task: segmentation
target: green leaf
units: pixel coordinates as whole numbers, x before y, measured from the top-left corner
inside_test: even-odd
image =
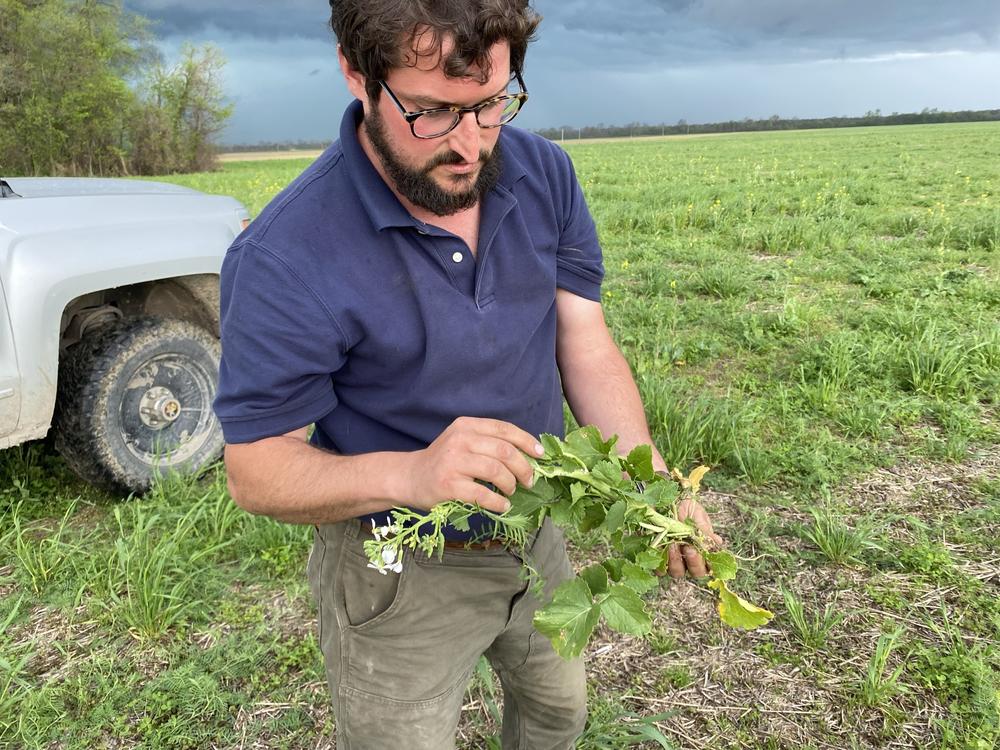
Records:
[[[552,459],[563,455],[562,442],[556,437],[547,433],[543,433],[540,437],[540,441],[545,451],[545,457]]]
[[[626,466],[632,478],[638,480],[645,481],[651,481],[655,475],[652,463],[652,449],[650,445],[646,444],[641,444],[633,448],[626,458]]]
[[[607,572],[610,580],[618,583],[622,577],[622,572],[623,566],[626,561],[616,558],[610,558],[603,561],[601,564]]]
[[[513,512],[522,515],[532,515],[538,508],[556,501],[562,490],[560,481],[542,477],[537,477],[534,485],[530,489],[519,485],[516,490],[509,498]]]
[[[636,565],[642,569],[649,570],[657,570],[663,566],[666,558],[666,550],[660,550],[646,547],[635,555],[634,559]]]
[[[607,441],[603,440],[599,430],[595,425],[587,425],[573,432],[586,436],[594,450],[606,457],[608,457],[614,454],[613,449],[618,439],[618,435],[612,435]]]
[[[597,429],[591,425],[571,432],[566,436],[564,452],[572,455],[582,460],[586,465],[588,469],[592,470],[596,464],[608,458],[608,451],[604,449],[604,444]]]
[[[750,603],[730,591],[723,580],[714,579],[707,585],[719,592],[719,601],[717,606],[721,619],[729,626],[746,629],[753,629],[767,623],[773,617],[773,613]]]
[[[526,531],[532,531],[540,527],[539,526],[532,517],[509,512],[503,515],[503,525],[509,529],[518,529]]]
[[[706,552],[704,556],[710,567],[712,576],[723,581],[735,578],[738,566],[735,556],[729,552],[724,550],[717,552]]]
[[[451,516],[449,520],[449,525],[455,529],[462,532],[468,532],[470,529],[469,516],[465,515],[459,516]]]
[[[621,567],[621,574],[620,579],[621,583],[627,586],[639,594],[643,594],[651,590],[658,588],[659,584],[656,577],[647,570],[631,562],[625,561]]]
[[[671,508],[678,498],[679,492],[679,488],[675,482],[665,480],[653,482],[647,485],[644,495],[650,500],[652,504],[661,509]]]
[[[586,581],[592,595],[596,597],[607,592],[609,587],[608,576],[608,571],[600,564],[594,564],[583,569],[579,574],[582,579]]]
[[[598,480],[612,488],[617,487],[626,490],[633,489],[633,483],[628,479],[622,476],[621,469],[616,461],[606,460],[596,464],[591,471],[592,478]]]
[[[617,584],[610,587],[608,594],[600,602],[600,609],[609,627],[619,632],[635,635],[643,635],[651,630],[652,622],[651,618],[645,609],[643,601],[635,591],[624,585]]]
[[[625,497],[629,499],[633,504],[651,506],[654,504],[654,499],[644,493],[640,493],[636,491],[631,491],[624,493]]]
[[[557,588],[550,603],[535,613],[533,623],[537,630],[550,639],[556,651],[565,659],[576,657],[581,653],[599,619],[601,612],[600,606],[594,603],[587,582],[579,577],[574,577]]]
[[[606,515],[603,507],[598,503],[588,503],[584,511],[582,519],[578,527],[578,531],[585,533],[601,526],[605,519]]]
[[[548,505],[549,513],[554,523],[562,527],[574,526],[572,510],[573,506],[568,502],[558,502]]]
[[[604,528],[607,533],[611,534],[620,529],[624,522],[627,503],[623,500],[619,500],[612,505],[608,510],[603,523]]]
[[[641,536],[630,536],[623,536],[620,541],[616,546],[614,552],[620,556],[632,560],[636,560],[637,556],[641,555],[645,550],[649,549],[647,539]]]

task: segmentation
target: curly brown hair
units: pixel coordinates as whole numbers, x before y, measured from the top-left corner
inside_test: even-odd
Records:
[[[366,91],[370,99],[377,101],[381,93],[379,82],[385,79],[392,68],[415,64],[420,57],[439,55],[445,40],[454,41],[454,47],[441,62],[445,74],[452,77],[468,76],[473,68],[478,81],[485,83],[492,73],[488,51],[497,43],[504,40],[509,44],[512,71],[522,72],[527,48],[542,18],[530,6],[530,0],[329,0],[331,11],[330,25],[350,66],[364,75]]]

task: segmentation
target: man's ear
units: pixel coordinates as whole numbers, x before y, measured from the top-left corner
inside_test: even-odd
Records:
[[[365,87],[365,78],[359,71],[351,67],[343,52],[341,45],[338,43],[337,48],[338,60],[350,93],[356,98],[362,101],[367,107],[368,103],[368,99]]]

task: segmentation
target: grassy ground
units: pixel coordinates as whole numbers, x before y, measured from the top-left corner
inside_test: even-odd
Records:
[[[666,583],[655,593],[656,631],[646,642],[599,633],[588,652],[592,689],[591,720],[580,747],[775,748],[991,748],[1000,743],[1000,301],[1000,125],[973,124],[737,135],[707,139],[569,145],[606,249],[605,310],[613,332],[636,372],[656,442],[674,465],[711,464],[705,501],[730,545],[744,560],[740,589],[778,615],[768,627],[748,634],[718,624],[709,593],[692,582]],[[0,452],[0,741],[16,747],[331,747],[333,730],[304,573],[308,531],[248,516],[231,504],[218,471],[199,482],[168,482],[140,501],[122,503],[77,483],[41,443]],[[170,179],[242,199],[254,214],[305,165],[303,161],[229,163],[221,173]],[[493,747],[499,698],[494,678],[484,667],[469,687],[459,740],[463,748]],[[601,552],[590,539],[574,539],[572,554],[579,566]]]

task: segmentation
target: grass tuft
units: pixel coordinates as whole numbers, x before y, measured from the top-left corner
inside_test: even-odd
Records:
[[[876,549],[878,546],[874,540],[873,532],[870,526],[860,526],[852,528],[843,523],[839,517],[828,511],[815,509],[810,510],[814,520],[810,526],[804,529],[804,537],[818,548],[825,558],[834,564],[845,565],[861,563],[861,553],[868,549]]]

